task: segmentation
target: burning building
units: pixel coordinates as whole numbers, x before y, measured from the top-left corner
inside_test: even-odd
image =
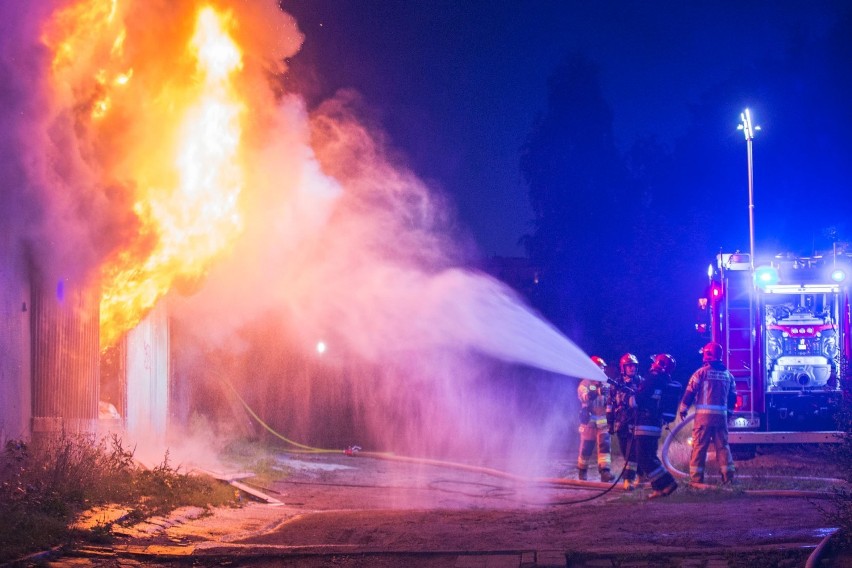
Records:
[[[155,309],[170,289],[198,282],[215,258],[227,253],[245,221],[239,209],[240,195],[251,176],[246,173],[245,146],[267,116],[246,109],[272,107],[251,97],[274,97],[270,88],[252,89],[297,49],[301,38],[292,21],[271,2],[242,7],[239,17],[225,3],[84,1],[4,6],[3,75],[5,91],[4,193],[3,254],[4,334],[2,435],[6,438],[59,429],[91,430],[98,419],[102,393],[112,398],[112,407],[129,423],[164,429],[162,412],[150,413],[168,400],[168,321],[165,308]],[[101,356],[111,378],[102,385]]]
[[[296,24],[274,1],[60,0],[49,2],[4,4],[1,25],[3,118],[0,259],[3,358],[0,362],[0,438],[7,439],[66,429],[92,431],[105,423],[125,429],[136,439],[166,440],[169,431],[201,419],[251,432],[247,410],[261,408],[273,426],[342,431],[363,429],[376,444],[416,440],[434,454],[452,445],[531,448],[530,440],[549,440],[534,425],[505,419],[512,404],[487,386],[495,359],[572,376],[598,376],[599,371],[577,347],[530,310],[505,284],[461,267],[469,253],[448,238],[453,213],[413,172],[392,162],[380,140],[357,119],[358,95],[346,91],[312,109],[283,86],[287,58],[296,55],[304,38]],[[563,428],[561,406],[538,413],[544,422]],[[329,347],[322,355],[315,350],[318,340]]]

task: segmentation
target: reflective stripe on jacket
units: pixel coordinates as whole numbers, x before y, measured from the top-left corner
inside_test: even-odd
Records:
[[[727,414],[732,411],[736,400],[736,392],[734,378],[721,361],[714,361],[705,364],[692,375],[688,383],[678,411],[685,412],[694,403],[696,411],[695,425],[706,424],[727,424]]]
[[[577,391],[580,402],[588,407],[591,415],[595,417],[605,417],[607,408],[608,396],[607,384],[601,382],[585,379],[580,382]],[[590,395],[593,392],[597,393],[598,396]]]
[[[653,369],[646,378],[637,386],[634,398],[637,409],[637,426],[635,430],[635,435],[655,436],[660,437],[662,432],[662,420],[660,406],[660,401],[663,389],[670,380],[670,375],[664,374]]]

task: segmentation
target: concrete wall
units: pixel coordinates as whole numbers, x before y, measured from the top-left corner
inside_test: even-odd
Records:
[[[6,232],[0,229],[0,444],[4,445],[8,439],[29,439],[32,408],[31,392],[30,319],[31,303],[29,281],[21,245]]]

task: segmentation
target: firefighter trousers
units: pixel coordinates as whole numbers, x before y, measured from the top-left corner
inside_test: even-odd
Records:
[[[716,459],[722,478],[722,482],[729,482],[733,480],[735,468],[728,440],[727,424],[717,425],[707,425],[703,424],[694,426],[693,431],[693,444],[690,462],[690,480],[699,483],[703,483],[706,459],[709,448],[712,444],[715,449]]]
[[[611,438],[608,430],[605,416],[597,417],[593,415],[588,423],[579,425],[580,439],[580,447],[577,464],[578,471],[583,472],[587,471],[592,460],[597,445],[597,466],[599,472],[610,469],[611,461]]]
[[[647,435],[636,435],[633,442],[636,446],[637,452],[637,462],[638,470],[642,471],[650,483],[653,490],[661,490],[671,485],[676,484],[674,477],[668,472],[657,455],[659,444],[659,436]]]
[[[616,435],[618,439],[621,453],[624,458],[625,464],[622,479],[632,482],[636,479],[638,469],[637,448],[633,434],[629,429],[621,429],[616,431]]]

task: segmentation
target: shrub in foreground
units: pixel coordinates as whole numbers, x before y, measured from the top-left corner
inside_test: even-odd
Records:
[[[108,439],[100,439],[88,434],[71,435],[63,434],[35,445],[15,440],[8,442],[0,455],[0,563],[16,559],[30,553],[69,543],[75,538],[88,536],[68,529],[79,513],[94,506],[115,503],[133,510],[131,518],[142,518],[157,514],[164,514],[180,506],[191,505],[206,507],[232,503],[234,495],[232,489],[208,477],[185,475],[170,465],[167,452],[162,464],[150,470],[141,467],[133,460],[133,452],[124,448],[121,439],[115,435]],[[91,534],[93,539],[103,540],[104,527],[100,527]]]

